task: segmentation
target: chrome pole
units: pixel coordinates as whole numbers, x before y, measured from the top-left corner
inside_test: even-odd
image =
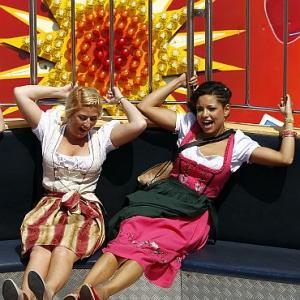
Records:
[[[282,96],[286,101],[287,95],[288,73],[288,0],[284,0],[284,9],[283,7],[284,15],[283,34],[283,94]]]
[[[29,7],[29,19],[30,39],[30,81],[32,85],[36,85],[37,83],[37,16],[36,18],[37,12],[37,7],[36,0],[30,0]]]
[[[187,99],[189,102],[192,92],[192,88],[188,83],[190,79],[194,74],[194,1],[192,0],[188,0],[187,7],[187,74],[186,78],[187,84]]]
[[[114,2],[115,1],[111,0],[109,2],[109,62],[109,69],[110,75],[109,73],[110,81],[110,87],[112,91],[112,89],[114,85],[114,75],[115,71],[114,56]]]
[[[246,0],[246,65],[245,92],[245,101],[246,105],[250,105],[250,0]]]
[[[71,59],[72,77],[72,86],[75,86],[76,84],[77,79],[76,68],[76,27],[75,22],[76,18],[75,5],[75,0],[71,0]]]
[[[149,79],[149,93],[151,93],[153,89],[153,67],[152,69],[153,63],[152,42],[153,41],[152,28],[153,24],[152,19],[152,11],[153,13],[152,6],[152,0],[148,0],[148,61]]]
[[[205,63],[205,79],[208,80],[212,80],[212,29],[212,1],[210,0],[205,0],[205,20],[206,18],[205,25],[205,52],[206,56]]]

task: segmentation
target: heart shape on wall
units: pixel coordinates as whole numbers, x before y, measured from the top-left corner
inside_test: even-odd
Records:
[[[276,39],[281,43],[283,43],[284,27],[284,0],[265,0],[264,4],[265,6],[265,13],[269,24]],[[288,43],[291,43],[295,41],[300,38],[300,0],[288,0]]]

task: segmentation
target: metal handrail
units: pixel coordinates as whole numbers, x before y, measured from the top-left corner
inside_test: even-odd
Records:
[[[111,91],[115,83],[114,82],[115,65],[114,58],[114,0],[110,0],[109,3],[109,70],[110,86]]]
[[[152,0],[148,0],[148,63],[149,79],[148,77],[149,83],[149,92],[150,94],[153,90],[153,61],[152,44],[153,40],[152,27],[153,27],[152,16],[153,11],[152,6]]]
[[[259,106],[251,105],[237,104],[233,104],[232,103],[231,108],[235,109],[240,108],[252,110],[267,111],[274,112],[278,112],[281,110],[278,108],[267,106]],[[63,102],[51,99],[51,100],[48,99],[38,100],[38,104],[41,105],[49,106],[54,105],[59,105],[63,104]],[[177,101],[166,101],[162,104],[167,105],[175,105],[173,106],[180,105],[187,105],[188,101],[184,100],[181,100]],[[15,107],[18,105],[15,103],[0,103],[0,107]],[[140,103],[140,101],[136,100],[129,100],[131,103],[136,105]],[[300,114],[300,110],[293,110],[293,114],[294,113]],[[117,104],[113,104],[105,103],[105,105],[111,106],[115,106]]]
[[[283,10],[284,14],[283,35],[283,96],[282,94],[283,99],[286,99],[287,97],[287,86],[288,72],[287,68],[288,60],[288,46],[287,48],[288,42],[288,0],[284,0],[284,5]]]
[[[245,78],[245,101],[246,105],[250,105],[250,18],[251,14],[250,9],[250,0],[246,0],[246,68],[245,73],[246,71]]]
[[[29,20],[30,40],[30,81],[33,85],[37,84],[37,32],[37,7],[36,0],[29,0]]]
[[[205,74],[205,78],[208,82],[208,80],[212,80],[212,53],[213,49],[212,40],[213,40],[212,33],[212,0],[205,0],[205,20],[206,18],[205,25]]]
[[[250,18],[251,14],[250,9],[250,0],[246,0],[246,87],[245,104],[235,104],[230,107],[235,108],[243,108],[253,110],[279,111],[278,108],[266,106],[256,106],[250,104]],[[36,19],[37,15],[36,8],[36,0],[29,0],[30,4],[29,20],[30,34],[30,72],[31,84],[37,84],[37,24]],[[212,80],[212,74],[212,0],[205,0],[205,48],[206,55],[205,66],[205,76],[206,80]],[[195,13],[193,0],[188,0],[187,7],[187,61],[187,67],[188,79],[193,75],[194,65],[194,19]],[[284,11],[283,38],[283,98],[286,98],[287,93],[288,75],[288,37],[299,34],[299,32],[288,33],[288,0],[284,0],[283,7]],[[110,0],[109,16],[110,20],[109,35],[110,81],[111,87],[114,83],[114,73],[115,69],[114,60],[114,17],[113,13],[114,9],[114,1]],[[153,64],[152,49],[152,1],[148,0],[148,48],[149,92],[152,92],[152,68]],[[72,65],[72,84],[76,84],[76,55],[75,51],[76,45],[76,39],[75,34],[76,30],[75,25],[76,14],[75,7],[75,0],[71,0],[71,17]],[[62,103],[51,99],[43,99],[37,103],[44,105],[52,105]],[[187,104],[187,101],[166,101],[165,104],[172,105],[178,105]],[[12,107],[17,106],[15,103],[0,103],[0,107]],[[135,105],[140,101],[130,101]],[[300,110],[294,110],[295,113],[300,113]],[[190,91],[188,86],[188,100]]]
[[[187,79],[187,83],[189,82],[190,78],[194,75],[194,1],[192,0],[188,0],[187,7]],[[192,87],[188,84],[187,85],[187,99],[190,99],[192,92]]]
[[[76,66],[76,51],[75,53],[76,47],[76,27],[75,23],[76,19],[75,2],[75,0],[71,0],[71,59],[72,77],[72,86],[76,86],[75,85],[77,81]]]

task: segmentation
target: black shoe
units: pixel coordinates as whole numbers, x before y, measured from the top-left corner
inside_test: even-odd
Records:
[[[30,289],[34,294],[36,298],[36,300],[43,300],[43,298],[45,291],[45,285],[44,281],[40,275],[36,272],[34,271],[30,271],[28,274],[28,285]]]
[[[9,279],[5,280],[2,287],[2,291],[3,299],[6,300],[19,300],[24,299],[23,294],[23,293],[18,287],[12,279]]]

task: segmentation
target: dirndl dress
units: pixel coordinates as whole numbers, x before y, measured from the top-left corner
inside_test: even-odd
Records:
[[[193,250],[200,249],[205,245],[208,239],[211,226],[209,212],[205,211],[202,215],[191,218],[176,218],[162,217],[156,218],[144,216],[134,216],[124,220],[121,222],[119,232],[116,238],[110,242],[102,251],[105,252],[110,252],[118,256],[137,261],[143,267],[146,278],[151,282],[161,287],[166,288],[171,286],[181,265],[181,261],[185,258],[187,254]],[[174,190],[177,185],[171,184],[173,191],[172,196],[165,195],[161,195],[163,201],[174,201],[174,197],[182,197],[184,191],[180,189]],[[151,196],[151,191],[144,191],[145,195]],[[168,191],[168,180],[163,183]],[[156,193],[154,197],[160,197]]]
[[[58,193],[50,193],[41,199],[34,209],[31,210],[25,217],[21,226],[22,252],[23,256],[29,253],[34,246],[63,246],[75,253],[77,257],[82,259],[91,255],[101,246],[105,238],[104,222],[100,204],[100,202],[88,200],[88,196],[79,194],[78,192],[66,193],[68,194]]]

